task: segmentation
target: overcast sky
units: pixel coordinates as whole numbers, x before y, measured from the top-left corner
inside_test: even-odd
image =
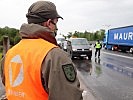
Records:
[[[101,29],[105,29],[109,28],[120,27],[124,26],[133,25],[133,0],[49,0],[53,2],[54,2],[57,7],[57,10],[60,15],[65,19],[63,20],[60,19],[58,23],[58,30],[59,28],[58,34],[63,33],[61,34],[66,34],[69,32],[79,31],[80,32],[84,32],[85,30],[90,32]],[[27,12],[30,5],[37,0],[0,0],[0,13],[1,11],[0,18],[0,27],[2,27],[2,28],[6,26],[19,29],[22,23],[27,23],[27,20],[25,16]]]

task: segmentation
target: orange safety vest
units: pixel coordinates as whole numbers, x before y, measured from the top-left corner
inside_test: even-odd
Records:
[[[57,46],[42,39],[22,39],[17,45],[13,47],[7,52],[5,60],[5,64],[4,68],[5,74],[5,81],[6,95],[8,100],[48,100],[48,95],[44,89],[41,80],[41,65],[43,61],[43,60],[47,54],[52,48],[57,47]]]

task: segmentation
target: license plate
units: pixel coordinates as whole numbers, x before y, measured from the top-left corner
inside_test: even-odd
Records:
[[[80,56],[85,57],[87,55],[82,55]]]

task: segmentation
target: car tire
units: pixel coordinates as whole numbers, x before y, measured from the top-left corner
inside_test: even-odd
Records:
[[[88,60],[91,60],[91,56],[88,56]]]

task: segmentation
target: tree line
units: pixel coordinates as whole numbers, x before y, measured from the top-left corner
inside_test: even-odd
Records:
[[[3,28],[0,28],[0,45],[4,44],[3,43],[3,38],[4,36],[8,36],[10,41],[10,44],[13,45],[14,45],[20,41],[20,38],[18,32],[19,34],[19,30],[14,28],[10,28],[7,26]]]
[[[19,30],[14,28],[10,28],[7,26],[3,28],[0,28],[0,52],[2,52],[3,48],[2,44],[3,46],[3,38],[4,36],[8,36],[9,37],[10,45],[12,46],[19,42],[20,40],[19,33],[18,35],[19,31]]]
[[[84,31],[86,32],[80,32],[76,31],[72,33],[73,32],[69,32],[69,34],[67,36],[63,35],[65,38],[75,37],[78,38],[87,38],[88,41],[92,41],[101,40],[102,41],[105,35],[105,30],[103,29],[98,30],[100,31],[92,32]]]
[[[76,31],[74,32],[69,32],[67,36],[62,35],[66,38],[74,37],[81,38],[87,38],[88,41],[103,40],[105,32],[105,30],[103,29],[98,30],[100,31],[92,32],[87,32],[89,31],[81,32]],[[7,26],[3,28],[0,28],[0,52],[2,50],[3,40],[3,36],[8,36],[10,41],[10,45],[12,46],[19,42],[21,38],[20,39],[18,32],[19,34],[19,30],[14,28],[10,28]]]

